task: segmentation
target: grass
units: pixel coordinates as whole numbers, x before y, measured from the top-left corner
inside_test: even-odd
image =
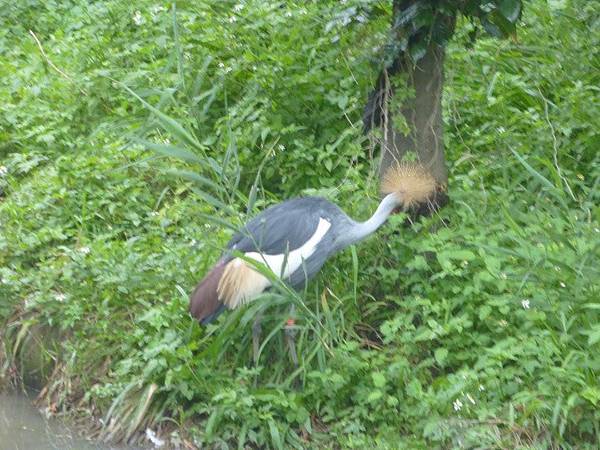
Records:
[[[213,264],[234,229],[248,215],[276,201],[303,193],[327,195],[355,217],[366,218],[377,205],[375,166],[360,135],[360,113],[375,71],[369,62],[387,27],[386,17],[346,27],[334,23],[343,7],[332,1],[300,6],[292,3],[246,2],[238,15],[229,5],[183,2],[168,11],[148,1],[131,6],[115,1],[89,4],[75,0],[68,5],[35,2],[36,10],[12,5],[0,20],[0,94],[0,165],[6,168],[0,177],[0,372],[3,384],[16,384],[33,373],[26,364],[33,352],[42,388],[40,402],[49,412],[80,418],[92,434],[107,440],[145,442],[148,427],[170,442],[210,447],[501,448],[596,448],[599,443],[599,311],[598,106],[597,13],[592,2],[529,2],[517,41],[479,40],[472,49],[465,46],[471,24],[461,23],[448,56],[444,113],[452,204],[435,216],[404,228],[397,217],[378,235],[333,259],[303,293],[281,290],[219,320],[217,324],[202,328],[187,315],[188,293]],[[281,328],[295,304],[300,368],[295,369],[285,349]],[[251,322],[260,309],[265,313],[260,366],[251,366]]]

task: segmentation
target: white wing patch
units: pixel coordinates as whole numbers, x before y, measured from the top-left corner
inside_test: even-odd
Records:
[[[220,299],[230,310],[250,301],[271,285],[269,279],[255,270],[241,258],[236,258],[228,263],[216,289]],[[273,273],[279,277],[286,278],[300,268],[304,260],[310,257],[315,251],[317,246],[331,227],[331,223],[325,219],[319,218],[318,226],[311,238],[300,247],[285,254],[270,255],[257,252],[244,253],[246,257],[267,265]]]

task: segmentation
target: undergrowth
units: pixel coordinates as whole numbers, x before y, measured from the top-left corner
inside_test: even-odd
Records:
[[[24,379],[37,381],[42,389],[39,399],[48,412],[83,418],[90,433],[108,440],[143,441],[148,427],[175,445],[226,447],[483,448],[597,448],[600,443],[600,315],[600,233],[598,139],[598,10],[593,1],[529,2],[517,41],[480,40],[468,47],[469,23],[461,23],[446,64],[445,121],[452,204],[433,217],[407,226],[397,216],[376,236],[334,258],[304,292],[277,291],[240,310],[224,314],[216,324],[201,328],[187,313],[188,294],[216,260],[236,225],[268,204],[303,193],[328,196],[356,218],[366,218],[377,205],[376,161],[361,134],[360,115],[374,76],[375,47],[384,42],[389,12],[384,7],[368,20],[346,23],[344,12],[350,6],[328,1],[299,6],[293,2],[179,2],[171,9],[151,3],[29,1],[12,4],[0,15],[0,242],[0,378],[6,386]],[[295,368],[286,350],[282,327],[295,304],[300,365]],[[251,366],[251,324],[259,310],[265,314],[260,364]]]

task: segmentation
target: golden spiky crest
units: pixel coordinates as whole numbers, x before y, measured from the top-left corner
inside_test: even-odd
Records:
[[[419,163],[411,163],[403,162],[394,165],[387,169],[381,183],[381,191],[385,194],[396,193],[403,204],[405,208],[418,203],[422,203],[431,198],[436,189],[436,181],[429,171]]]

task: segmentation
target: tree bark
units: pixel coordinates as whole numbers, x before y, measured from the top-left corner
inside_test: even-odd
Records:
[[[407,152],[414,152],[421,164],[430,170],[440,186],[447,187],[448,175],[445,161],[443,135],[442,107],[443,73],[444,49],[436,45],[431,45],[425,55],[416,66],[407,68],[408,75],[407,84],[414,89],[415,96],[404,102],[399,112],[403,115],[410,129],[409,133],[405,134],[395,129],[393,119],[395,111],[390,111],[388,101],[388,114],[384,115],[381,165],[380,169],[382,173],[394,163],[402,161]],[[388,90],[392,96],[394,91]]]
[[[428,204],[417,206],[413,212],[415,216],[424,214],[428,215],[448,203],[447,189],[448,179],[444,150],[442,110],[444,47],[431,42],[424,56],[414,65],[404,52],[398,55],[391,66],[383,69],[379,76],[376,87],[369,97],[364,113],[363,120],[365,133],[375,127],[381,128],[382,133],[379,145],[381,150],[380,177],[393,164],[402,160],[410,152],[414,153],[421,164],[430,170],[438,184],[437,192]],[[414,89],[414,96],[404,101],[399,110],[395,111],[391,101],[394,95],[391,78],[400,73],[406,74],[406,87]],[[410,130],[407,135],[395,128],[393,117],[398,113],[402,114]],[[407,5],[400,5],[395,11],[399,10]]]

